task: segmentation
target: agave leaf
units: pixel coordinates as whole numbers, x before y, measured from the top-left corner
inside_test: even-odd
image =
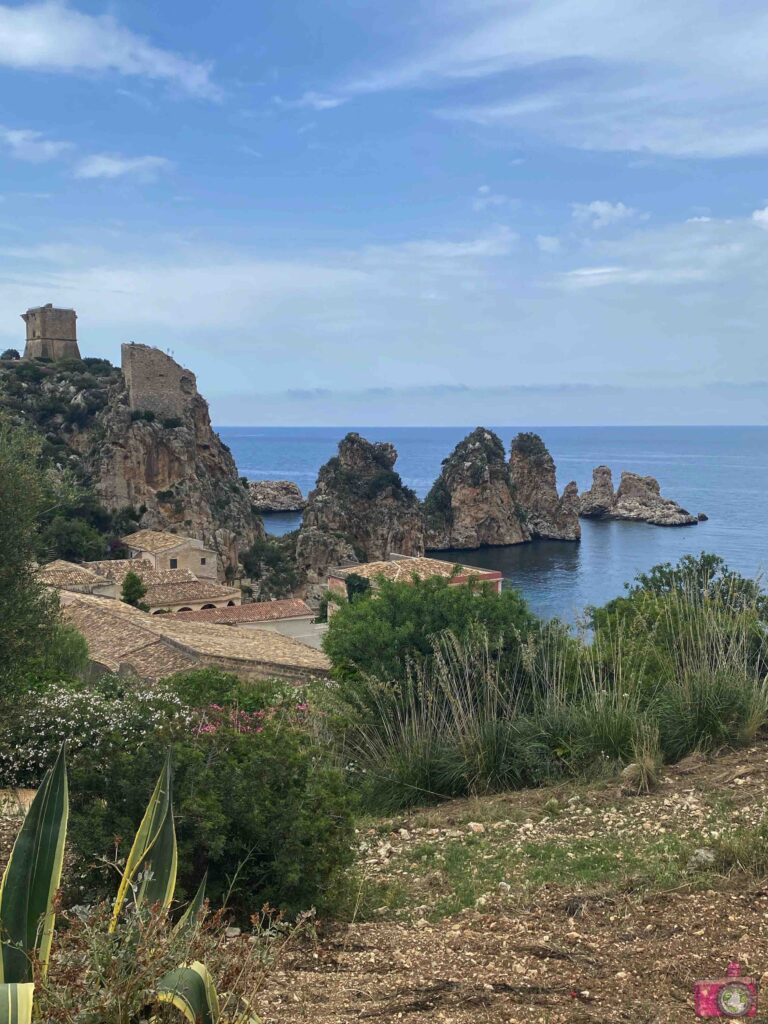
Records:
[[[166,974],[157,985],[155,991],[156,1002],[170,1004],[181,1011],[184,1017],[192,1024],[217,1024],[220,1017],[218,998],[212,978],[204,964],[196,960],[189,966],[183,965]]]
[[[31,954],[35,953],[45,967],[49,957],[55,919],[53,901],[61,879],[69,807],[65,749],[63,744],[53,767],[46,775],[31,804],[16,840],[0,885],[0,925],[2,932],[0,963],[0,982],[11,984],[27,983],[32,980]]]
[[[109,931],[114,932],[122,909],[129,891],[135,891],[136,906],[158,904],[165,910],[170,906],[175,888],[177,871],[177,847],[173,817],[171,769],[169,755],[159,777],[127,859],[115,902]]]
[[[175,926],[174,933],[180,934],[193,927],[196,923],[203,906],[205,898],[205,892],[207,880],[207,871],[206,871],[194,897]]]
[[[33,1007],[34,984],[29,982],[18,984],[0,984],[0,1024],[31,1024]]]

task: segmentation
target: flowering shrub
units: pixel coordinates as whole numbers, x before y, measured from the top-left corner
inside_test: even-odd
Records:
[[[36,787],[53,763],[61,743],[67,740],[70,765],[75,766],[85,758],[94,771],[105,769],[115,749],[133,750],[158,732],[168,735],[191,727],[195,717],[174,693],[129,687],[122,691],[106,686],[85,690],[59,683],[41,693],[27,695],[23,705],[6,717],[0,740],[0,787]]]

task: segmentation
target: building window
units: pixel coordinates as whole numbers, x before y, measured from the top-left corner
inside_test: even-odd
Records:
[[[178,559],[176,558],[172,558],[168,561],[170,561],[170,569],[174,569],[178,568]]]
[[[207,561],[205,557],[201,557],[200,562],[201,566],[205,566]]]

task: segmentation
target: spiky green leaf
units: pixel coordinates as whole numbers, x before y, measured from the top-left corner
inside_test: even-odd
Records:
[[[31,954],[35,953],[45,966],[49,956],[55,919],[53,902],[61,877],[69,809],[65,749],[62,745],[53,768],[46,775],[30,806],[13,848],[0,885],[0,935],[2,940],[0,960],[0,983],[19,984],[30,982],[32,978]]]
[[[177,923],[174,930],[178,935],[194,927],[199,917],[205,901],[205,892],[207,880],[207,871],[206,871],[194,897],[185,910],[183,914]]]
[[[205,965],[197,961],[190,965],[177,968],[163,977],[156,987],[156,1002],[169,1004],[180,1010],[185,1018],[192,1024],[218,1024],[220,1013],[218,998],[213,981]]]
[[[0,984],[0,1024],[31,1024],[32,1019],[34,986],[33,982],[20,984]]]
[[[177,871],[177,847],[173,817],[171,765],[169,756],[159,777],[128,856],[113,910],[110,931],[115,931],[119,916],[129,892],[133,892],[137,906],[159,904],[164,910],[170,906],[175,888]]]

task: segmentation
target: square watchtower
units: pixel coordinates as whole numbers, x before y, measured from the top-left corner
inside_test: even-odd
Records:
[[[24,355],[24,359],[47,359],[55,361],[68,358],[81,359],[77,341],[76,324],[77,315],[74,309],[55,308],[51,303],[44,306],[31,308],[21,316],[26,325],[26,345]]]

